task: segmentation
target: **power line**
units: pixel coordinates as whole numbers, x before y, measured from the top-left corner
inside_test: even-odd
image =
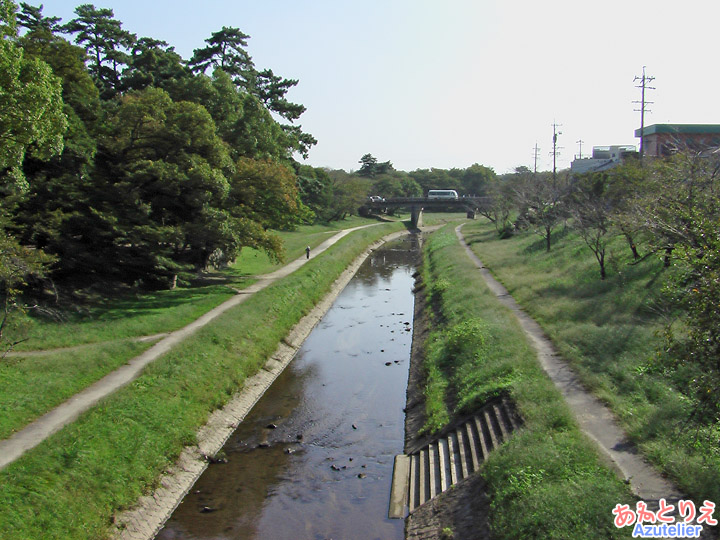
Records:
[[[644,122],[645,113],[650,111],[646,109],[646,105],[654,103],[645,99],[645,94],[646,90],[655,90],[655,87],[648,86],[648,83],[652,82],[655,78],[646,75],[646,66],[643,66],[643,72],[641,77],[635,76],[634,82],[640,81],[640,85],[636,85],[636,88],[641,88],[641,101],[634,101],[632,103],[641,104],[640,109],[634,109],[635,112],[641,112],[641,126],[640,130],[641,134],[640,155],[640,159],[642,159],[644,155],[644,150],[645,146],[644,141],[645,137],[644,130],[645,123]]]

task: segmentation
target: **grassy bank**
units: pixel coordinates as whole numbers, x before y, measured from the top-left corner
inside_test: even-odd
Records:
[[[120,291],[110,296],[90,295],[82,302],[77,301],[61,303],[57,310],[57,318],[27,316],[23,322],[23,337],[28,338],[14,347],[15,351],[44,350],[137,337],[176,330],[186,325],[235,294],[232,288],[243,288],[251,283],[251,276],[270,272],[303,255],[306,245],[314,247],[343,229],[377,223],[377,220],[355,217],[325,225],[300,226],[292,232],[282,231],[277,233],[283,241],[284,262],[271,261],[265,253],[249,248],[243,249],[239,258],[233,265],[207,276],[212,279],[201,279],[173,290],[124,293]]]
[[[135,292],[94,298],[86,303],[63,306],[57,319],[26,316],[24,333],[28,339],[12,349],[18,352],[61,348],[120,340],[172,331],[188,324],[235,294],[231,288],[223,285],[194,285],[175,289],[139,293]]]
[[[589,539],[629,537],[629,531],[615,529],[611,512],[616,503],[630,503],[634,500],[627,487],[609,469],[602,465],[595,446],[579,430],[564,400],[543,372],[532,349],[512,313],[498,303],[456,239],[453,225],[448,225],[432,235],[425,246],[423,275],[434,328],[426,342],[426,354],[428,430],[435,430],[494,396],[505,393],[514,400],[525,423],[523,428],[485,462],[481,472],[488,484],[492,506],[491,523],[494,537],[511,539],[526,538]]]
[[[403,223],[393,223],[354,232],[286,278],[257,293],[242,304],[227,312],[148,367],[140,378],[107,399],[64,429],[0,472],[0,539],[81,539],[106,537],[116,512],[134,503],[140,495],[152,488],[159,474],[175,460],[184,445],[193,442],[197,429],[214,409],[223,405],[262,364],[293,325],[325,295],[335,278],[369,243],[390,232],[404,229]]]
[[[7,437],[147,349],[152,343],[131,343],[132,338],[174,331],[185,326],[236,294],[234,289],[242,288],[252,281],[246,277],[238,277],[235,270],[227,269],[213,275],[213,280],[223,284],[208,284],[206,280],[172,290],[118,294],[101,298],[91,298],[81,305],[66,306],[60,321],[27,317],[25,323],[28,340],[19,344],[15,349],[19,353],[31,350],[48,351],[59,348],[82,347],[75,350],[56,350],[46,356],[13,356],[0,361],[0,410],[5,411],[0,420],[0,438]],[[299,257],[307,244],[320,237],[324,240],[342,228],[377,223],[373,220],[354,218],[330,225],[299,227],[297,231],[281,233],[286,244],[287,261]]]
[[[76,350],[52,353],[40,356],[7,358],[0,367],[0,408],[3,412],[0,418],[0,439],[6,438],[84,389],[152,346],[153,343],[141,343],[125,341],[89,346]]]
[[[274,261],[263,251],[251,248],[244,248],[236,261],[231,266],[234,275],[241,276],[249,276],[268,273],[278,269],[287,262],[294,260],[304,255],[307,246],[314,248],[341,230],[378,222],[374,219],[355,216],[351,216],[344,220],[315,225],[301,226],[294,231],[280,231],[276,232],[283,242],[284,252],[284,261]]]
[[[464,228],[464,233],[472,248],[524,308],[542,325],[564,358],[571,363],[585,384],[613,409],[628,433],[647,457],[676,482],[695,501],[720,499],[720,426],[695,424],[692,402],[682,395],[669,377],[653,367],[653,360],[662,344],[661,333],[667,320],[658,292],[667,272],[659,257],[650,256],[635,265],[626,243],[619,237],[609,245],[608,279],[600,282],[597,261],[582,241],[571,231],[559,233],[549,254],[545,251],[540,238],[528,232],[500,241],[491,224],[475,223]]]

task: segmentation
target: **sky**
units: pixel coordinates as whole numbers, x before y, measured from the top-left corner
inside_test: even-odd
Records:
[[[720,18],[720,3],[716,0],[604,0],[442,0],[96,0],[96,8],[111,8],[125,29],[139,36],[165,40],[186,60],[223,26],[236,27],[251,37],[247,48],[259,70],[270,68],[278,76],[300,80],[286,97],[308,109],[296,123],[318,140],[305,163],[314,166],[357,171],[360,157],[368,153],[400,170],[465,168],[477,162],[503,174],[523,165],[540,170],[552,170],[553,130],[557,130],[557,168],[564,169],[581,152],[587,158],[593,146],[639,144],[633,133],[640,125],[638,77],[645,73],[651,78],[645,125],[660,123],[720,123],[718,96],[720,73],[712,59],[717,48],[717,22]],[[43,15],[61,17],[63,23],[72,19],[81,0],[43,0]]]

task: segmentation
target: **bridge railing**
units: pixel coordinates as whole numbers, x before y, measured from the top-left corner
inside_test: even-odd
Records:
[[[365,201],[364,206],[375,208],[382,208],[391,206],[395,207],[409,205],[444,205],[464,207],[470,205],[482,206],[486,204],[490,201],[490,197],[463,197],[456,199],[430,198],[423,197],[395,197],[389,198],[382,201]]]

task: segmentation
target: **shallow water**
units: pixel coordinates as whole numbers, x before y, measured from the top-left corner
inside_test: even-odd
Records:
[[[158,535],[157,539],[403,539],[403,521],[387,519],[393,459],[403,451],[405,397],[410,354],[415,260],[417,253],[417,238],[409,237],[384,245],[369,257],[303,345],[298,354],[237,429],[224,448],[228,463],[210,465]]]

